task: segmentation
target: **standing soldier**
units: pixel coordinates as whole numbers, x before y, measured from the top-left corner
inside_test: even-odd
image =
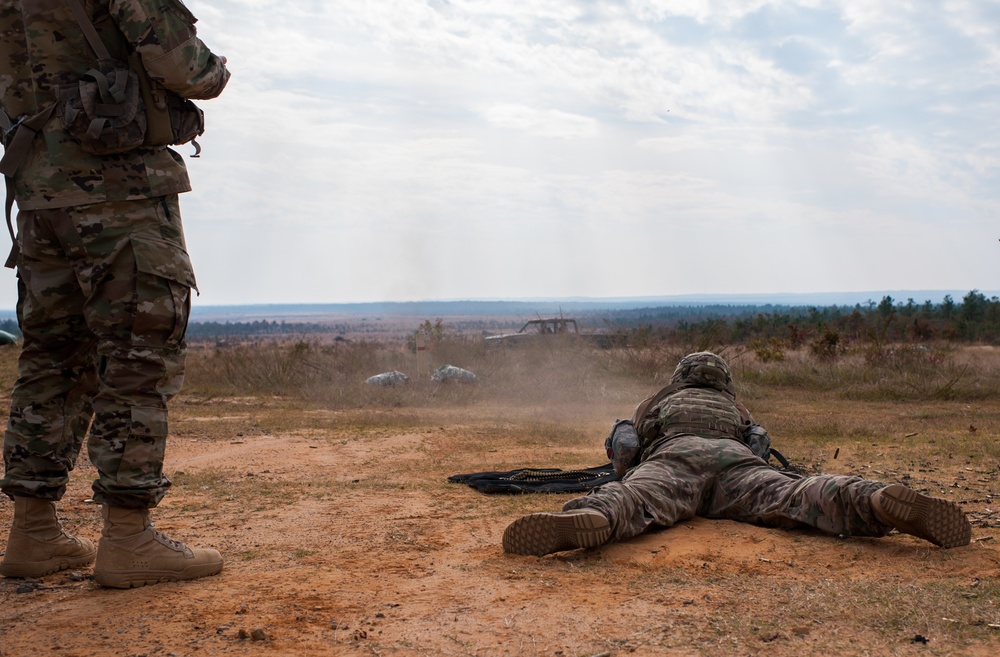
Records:
[[[570,549],[598,546],[610,540],[625,540],[655,526],[667,527],[695,516],[729,519],[778,528],[810,527],[845,536],[883,536],[893,529],[922,538],[947,549],[969,544],[972,527],[958,505],[939,498],[928,497],[899,484],[889,486],[857,477],[836,475],[799,476],[774,469],[766,463],[770,440],[737,400],[729,367],[718,355],[702,351],[683,358],[675,369],[670,385],[638,406],[631,422],[617,422],[605,445],[617,471],[627,471],[623,479],[595,489],[590,495],[569,500],[561,512],[532,514],[519,518],[506,528],[502,541],[505,552],[537,556]]]
[[[4,124],[4,173],[18,206],[16,242],[9,265],[16,265],[18,277],[18,318],[24,339],[3,447],[5,472],[0,489],[14,500],[14,517],[0,571],[6,577],[34,577],[95,562],[94,579],[104,586],[120,588],[213,575],[221,571],[223,559],[217,550],[190,548],[157,532],[148,514],[171,486],[163,472],[168,400],[178,392],[183,378],[186,328],[194,277],[184,241],[177,194],[191,190],[185,166],[176,152],[145,139],[107,155],[85,143],[88,137],[116,139],[137,125],[123,126],[129,103],[113,105],[140,81],[177,100],[216,98],[229,80],[224,58],[216,56],[196,37],[195,18],[179,0],[0,0],[0,119]],[[88,454],[99,475],[93,486],[95,500],[101,504],[104,524],[99,544],[67,534],[57,520],[55,504],[61,498],[89,428]],[[101,105],[81,101],[85,81],[99,88]],[[131,59],[133,76],[110,70],[109,65]],[[84,136],[69,129],[85,113]],[[170,109],[172,122],[191,118]],[[103,111],[112,118],[90,117]]]

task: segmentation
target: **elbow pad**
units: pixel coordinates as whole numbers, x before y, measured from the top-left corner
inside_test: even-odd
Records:
[[[636,465],[639,459],[641,444],[634,425],[631,420],[617,420],[613,426],[611,432],[605,441],[605,449],[616,473],[620,476],[624,475],[627,471]]]

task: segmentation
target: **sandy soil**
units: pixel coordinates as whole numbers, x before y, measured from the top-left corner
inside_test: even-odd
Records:
[[[895,535],[882,539],[849,539],[701,519],[620,544],[540,558],[504,556],[499,546],[503,527],[523,512],[556,509],[568,496],[487,496],[445,481],[448,474],[527,465],[599,465],[604,409],[589,409],[584,426],[568,428],[558,420],[502,408],[428,409],[420,411],[333,412],[291,408],[277,400],[181,400],[175,407],[168,470],[176,485],[154,516],[158,527],[170,536],[222,550],[228,560],[222,575],[195,582],[164,584],[127,591],[101,590],[85,571],[54,574],[39,581],[0,580],[0,656],[175,655],[635,655],[1000,654],[1000,554],[995,506],[997,462],[943,458],[930,463],[914,452],[845,443],[835,465],[843,471],[871,469],[888,478],[915,469],[912,485],[959,501],[974,514],[974,544],[945,552],[911,537]],[[60,512],[70,530],[97,540],[98,508],[86,502],[94,469],[82,459]],[[0,500],[0,528],[10,523],[11,503]]]

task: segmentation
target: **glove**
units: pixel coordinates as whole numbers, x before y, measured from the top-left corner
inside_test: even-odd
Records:
[[[637,464],[641,448],[641,443],[636,432],[634,424],[629,420],[617,420],[613,426],[611,432],[605,441],[605,449],[616,473],[621,476]]]
[[[743,440],[753,453],[764,461],[768,461],[771,455],[771,441],[768,433],[762,426],[755,424],[751,424],[744,432]]]

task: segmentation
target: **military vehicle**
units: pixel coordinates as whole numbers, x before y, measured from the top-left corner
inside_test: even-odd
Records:
[[[529,320],[516,332],[512,333],[488,336],[484,338],[487,346],[515,346],[538,341],[551,337],[564,337],[584,340],[602,348],[609,348],[618,343],[618,335],[603,333],[580,333],[576,319],[559,317],[557,318],[544,318]]]

